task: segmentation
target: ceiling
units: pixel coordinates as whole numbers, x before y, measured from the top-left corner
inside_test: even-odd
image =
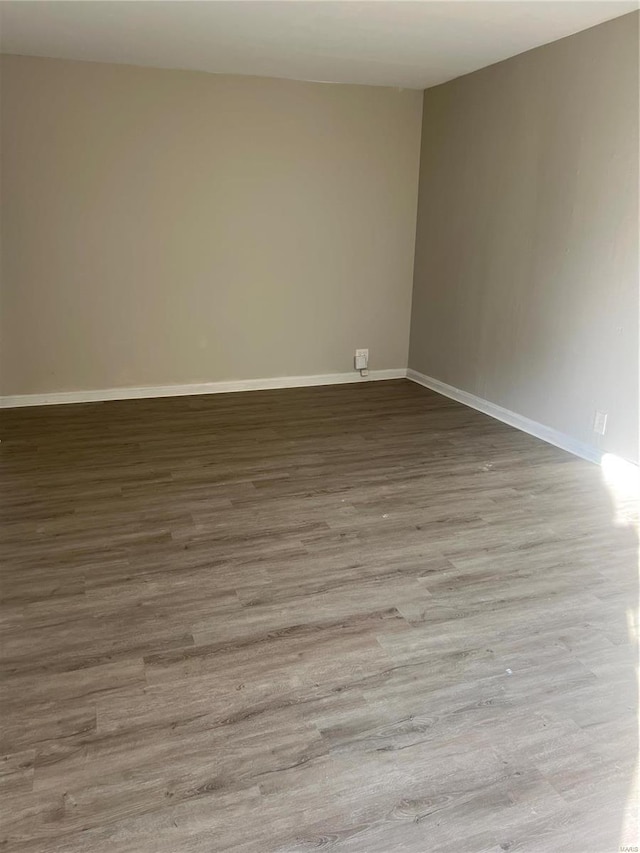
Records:
[[[5,0],[0,3],[0,48],[7,53],[283,78],[424,89],[637,9],[638,2],[583,0],[528,0],[499,2],[454,0],[411,2],[407,0],[296,0],[215,0],[211,2],[188,0],[136,0],[130,3],[117,0]]]

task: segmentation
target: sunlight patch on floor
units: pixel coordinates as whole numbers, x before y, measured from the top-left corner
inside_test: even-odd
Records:
[[[640,467],[613,454],[603,454],[601,465],[604,481],[611,495],[615,508],[616,513],[614,523],[618,526],[633,526],[638,527],[640,504]]]

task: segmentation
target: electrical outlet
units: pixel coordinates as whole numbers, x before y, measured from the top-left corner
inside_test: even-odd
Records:
[[[596,411],[595,413],[593,431],[598,434],[604,435],[606,431],[608,414],[600,411]]]
[[[368,367],[368,361],[369,353],[368,349],[364,348],[355,350],[354,364],[356,370],[366,370]]]

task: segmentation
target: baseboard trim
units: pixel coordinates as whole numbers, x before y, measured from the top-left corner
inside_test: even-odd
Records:
[[[229,393],[247,391],[357,383],[405,378],[533,436],[588,461],[600,464],[603,453],[598,448],[582,443],[559,431],[412,369],[397,368],[382,370],[372,370],[366,378],[355,372],[280,377],[160,386],[145,386],[18,395],[0,397],[0,408],[11,408],[135,399]]]
[[[462,390],[409,368],[406,374],[408,379],[440,394],[472,408],[570,453],[593,463],[600,464],[603,453],[597,448],[580,442],[561,432]]]
[[[354,383],[405,378],[407,373],[406,368],[371,370],[368,376],[363,377],[357,372],[281,377],[176,385],[131,387],[18,395],[0,397],[0,408],[11,408],[135,399],[227,393],[245,391]]]

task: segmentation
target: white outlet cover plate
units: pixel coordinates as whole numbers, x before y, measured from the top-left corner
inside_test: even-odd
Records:
[[[594,419],[594,424],[593,428],[595,433],[602,435],[604,435],[606,431],[608,414],[600,411],[596,411]]]

